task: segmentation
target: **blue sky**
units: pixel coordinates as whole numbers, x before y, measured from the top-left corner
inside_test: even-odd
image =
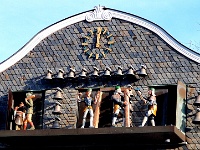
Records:
[[[133,14],[141,17],[151,21],[155,23],[161,27],[166,31],[178,41],[189,48],[195,51],[200,52],[200,12],[200,0],[132,0],[73,0],[0,0],[0,62],[1,62],[7,59],[15,53],[21,48],[35,35],[40,31],[48,26],[53,24],[61,20],[69,17],[73,15],[78,14],[90,10],[99,5]]]

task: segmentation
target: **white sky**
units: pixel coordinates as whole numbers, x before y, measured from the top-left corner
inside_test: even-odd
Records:
[[[6,60],[21,48],[35,35],[40,31],[45,28],[61,20],[69,17],[92,9],[96,6],[100,5],[109,8],[125,12],[139,16],[155,23],[161,27],[178,41],[189,48],[200,53],[200,0],[132,0],[64,0],[0,0],[0,62]]]

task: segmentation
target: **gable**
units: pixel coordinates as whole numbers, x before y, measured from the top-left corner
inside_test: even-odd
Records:
[[[76,97],[79,90],[85,90],[88,86],[97,90],[99,87],[112,88],[116,85],[120,85],[125,88],[127,84],[131,84],[135,87],[139,87],[146,94],[149,86],[161,87],[164,88],[159,96],[161,100],[159,103],[163,106],[158,109],[163,108],[169,112],[166,116],[171,113],[172,108],[165,108],[168,95],[169,97],[168,106],[173,106],[175,109],[176,95],[176,90],[175,86],[179,80],[187,85],[192,84],[199,88],[199,54],[192,51],[179,43],[161,28],[155,24],[149,21],[134,15],[107,8],[103,8],[99,6],[92,10],[67,18],[44,29],[33,37],[26,45],[11,57],[5,61],[0,65],[1,93],[1,99],[7,105],[7,99],[8,86],[12,91],[21,91],[25,92],[30,90],[43,92],[44,109],[43,120],[43,128],[48,128],[52,127],[52,121],[56,116],[52,113],[53,105],[58,100],[54,98],[56,91],[55,87],[60,87],[63,91],[62,95],[64,99],[60,100],[62,107],[61,122],[62,128],[71,127],[75,127],[77,119],[77,104]],[[134,71],[140,69],[141,65],[145,65],[147,74],[137,80],[133,77],[124,79],[131,66],[133,66]],[[135,110],[134,115],[134,125],[138,125],[141,121],[143,111],[139,109],[141,106],[136,98],[134,101]],[[109,79],[101,80],[108,66],[112,74]],[[71,81],[68,77],[71,68],[75,69],[75,79]],[[52,80],[48,81],[44,80],[49,69],[52,71]],[[88,80],[82,80],[81,76],[84,69],[87,70],[86,75]],[[187,119],[188,126],[192,127],[192,114]],[[96,67],[98,70],[99,75],[96,79],[92,77]],[[115,76],[121,66],[123,76]],[[103,95],[105,101],[112,91],[104,91],[107,95]],[[94,36],[99,28],[101,28],[100,37]],[[64,78],[56,80],[62,70]],[[175,122],[176,117],[170,117],[169,122]],[[194,96],[190,100],[189,106],[194,99]],[[105,48],[99,48],[98,45],[105,46]],[[160,119],[164,113],[159,113]],[[156,124],[163,123],[161,119]],[[163,90],[170,92],[163,94]],[[15,95],[14,99],[20,98]],[[171,131],[173,127],[169,126]],[[173,114],[176,113],[174,108]]]
[[[90,30],[89,27],[96,27],[101,26],[102,22],[104,27],[110,28],[110,31],[115,31],[115,47],[119,46],[116,44],[122,45],[120,44],[129,43],[122,48],[129,46],[130,44],[137,46],[136,50],[139,48],[140,50],[146,47],[156,45],[157,49],[161,49],[161,51],[167,49],[171,47],[175,52],[183,55],[189,59],[198,63],[200,62],[199,54],[189,49],[183,45],[179,43],[159,26],[147,20],[137,16],[123,12],[107,8],[101,6],[97,6],[94,10],[88,11],[68,18],[54,24],[44,29],[34,36],[28,43],[12,56],[0,64],[1,72],[8,68],[17,62],[25,56],[41,43],[46,40],[50,38],[52,42],[52,40],[56,40],[53,35],[57,35],[59,39],[63,37],[59,36],[63,34],[69,37],[60,43],[61,45],[68,41],[72,40],[76,40],[79,45],[82,37]],[[135,45],[130,42],[135,38],[136,35],[138,41],[135,41]],[[130,38],[126,42],[124,38],[121,38],[120,39],[121,34],[124,37]],[[118,22],[122,23],[116,29],[115,25],[119,23]],[[80,33],[73,37],[74,32]],[[159,46],[161,42],[163,47]],[[155,48],[150,47],[151,50]],[[149,45],[145,42],[148,41]],[[148,40],[149,37],[152,40]],[[137,47],[141,45],[142,47]],[[77,48],[80,49],[80,46]],[[66,32],[64,33],[64,29]],[[123,52],[126,53],[126,51]]]

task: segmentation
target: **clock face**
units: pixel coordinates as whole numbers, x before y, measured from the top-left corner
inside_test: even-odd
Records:
[[[99,28],[97,28],[93,30],[88,31],[87,35],[83,38],[83,42],[82,44],[83,48],[83,52],[89,57],[87,58],[99,59],[104,58],[106,55],[107,54],[112,51],[112,46],[114,43],[114,39],[112,34],[105,28],[97,27]]]

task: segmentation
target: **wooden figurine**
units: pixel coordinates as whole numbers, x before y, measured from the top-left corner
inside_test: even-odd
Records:
[[[115,89],[115,91],[111,98],[112,99],[114,104],[113,109],[112,125],[112,127],[115,127],[116,123],[117,117],[120,112],[120,110],[123,115],[123,122],[125,121],[124,110],[124,106],[128,105],[127,104],[127,103],[126,101],[122,101],[122,97],[123,93],[121,92],[121,88],[120,86],[116,86]]]
[[[33,110],[33,100],[31,99],[35,98],[35,94],[34,96],[31,92],[28,92],[27,94],[26,92],[26,96],[25,101],[27,106],[26,117],[24,121],[24,130],[28,129],[27,128],[27,124],[29,123],[31,127],[29,130],[34,130],[35,128],[35,127],[32,120]]]
[[[23,102],[20,102],[19,106],[16,106],[14,110],[14,114],[15,126],[16,124],[15,129],[15,130],[19,130],[23,129],[23,122],[25,118],[26,109]]]
[[[149,118],[151,122],[152,126],[155,126],[155,122],[154,117],[156,116],[157,108],[157,104],[156,99],[155,90],[154,88],[150,88],[148,91],[148,97],[146,98],[143,97],[141,93],[141,91],[137,90],[137,92],[140,97],[140,99],[144,101],[144,104],[148,105],[147,106],[147,112],[146,110],[145,115],[143,119],[142,124],[138,127],[143,127],[146,123],[148,119]]]
[[[82,102],[82,100],[85,104],[85,107],[83,113],[84,111],[83,117],[82,124],[81,128],[84,128],[85,127],[86,119],[88,113],[89,111],[90,117],[90,124],[89,128],[94,128],[93,121],[94,114],[92,105],[93,103],[96,104],[97,98],[95,97],[94,101],[92,97],[91,98],[92,89],[90,88],[86,91],[85,95],[82,95],[82,93],[79,93],[78,96],[78,102]]]

